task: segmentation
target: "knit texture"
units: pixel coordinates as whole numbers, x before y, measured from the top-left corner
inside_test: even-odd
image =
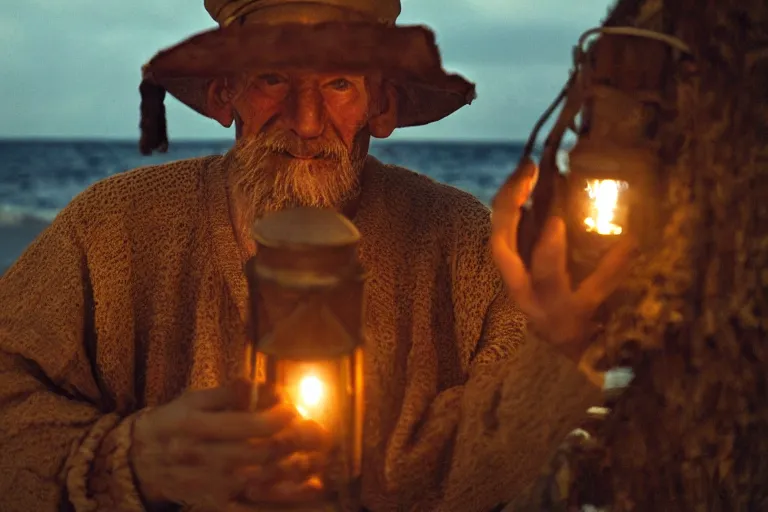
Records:
[[[213,387],[243,373],[245,363],[247,292],[242,259],[229,218],[223,157],[215,156],[138,169],[97,182],[74,199],[0,280],[0,511],[143,510],[127,459],[134,415],[146,407],[163,405],[189,388]],[[405,169],[384,165],[369,157],[364,172],[360,205],[354,221],[362,235],[360,257],[368,273],[366,323],[369,338],[366,356],[366,408],[363,492],[365,506],[374,511],[407,510],[486,511],[519,495],[535,479],[555,446],[583,417],[587,407],[597,401],[599,391],[578,372],[577,367],[534,339],[524,342],[525,320],[505,294],[487,245],[490,229],[489,211],[470,195]]]

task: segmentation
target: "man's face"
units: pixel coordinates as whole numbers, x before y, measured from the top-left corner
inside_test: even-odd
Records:
[[[231,169],[233,186],[240,202],[251,203],[245,208],[255,208],[262,211],[294,206],[340,207],[357,192],[360,172],[369,146],[369,121],[377,111],[368,86],[370,81],[361,76],[289,73],[253,73],[228,83],[224,89],[238,124],[238,140],[231,153],[233,164]]]

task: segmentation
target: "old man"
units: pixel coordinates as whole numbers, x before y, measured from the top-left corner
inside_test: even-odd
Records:
[[[300,497],[304,475],[281,474],[266,462],[281,454],[270,438],[295,424],[293,412],[282,405],[262,413],[246,412],[248,388],[236,379],[243,374],[247,291],[242,265],[257,249],[247,233],[253,221],[267,212],[299,205],[335,208],[352,219],[362,234],[360,255],[368,274],[366,326],[369,334],[362,497],[366,510],[486,511],[510,499],[531,483],[554,446],[579,420],[599,390],[578,372],[572,358],[536,339],[526,340],[524,315],[509,301],[487,245],[491,232],[489,211],[471,196],[410,171],[380,163],[367,154],[370,137],[386,138],[398,127],[430,123],[454,112],[473,98],[473,86],[460,77],[444,73],[429,30],[394,25],[400,9],[398,0],[206,0],[206,9],[221,26],[159,54],[145,68],[142,148],[145,152],[165,146],[162,98],[166,90],[199,112],[237,130],[237,141],[230,153],[130,171],[96,183],[73,200],[0,280],[0,508],[3,512],[58,510],[248,509],[250,501]]]

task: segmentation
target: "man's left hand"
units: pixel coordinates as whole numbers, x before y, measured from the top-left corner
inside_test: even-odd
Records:
[[[564,220],[558,217],[549,217],[532,254],[530,273],[518,252],[518,232],[523,206],[529,197],[537,176],[537,167],[531,160],[522,164],[500,190],[493,202],[493,230],[491,242],[494,259],[511,296],[529,318],[533,331],[577,362],[589,344],[591,319],[602,302],[615,291],[625,277],[637,244],[633,237],[623,236],[601,261],[596,270],[574,289],[567,268],[566,234]]]

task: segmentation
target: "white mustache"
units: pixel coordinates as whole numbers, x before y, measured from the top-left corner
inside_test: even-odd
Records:
[[[341,161],[350,157],[346,147],[337,139],[331,139],[325,138],[317,140],[306,140],[284,133],[276,133],[274,134],[260,134],[246,141],[246,145],[250,148],[256,149],[253,146],[260,146],[275,153],[284,153],[299,158],[309,159],[313,158],[324,159],[329,159]]]

